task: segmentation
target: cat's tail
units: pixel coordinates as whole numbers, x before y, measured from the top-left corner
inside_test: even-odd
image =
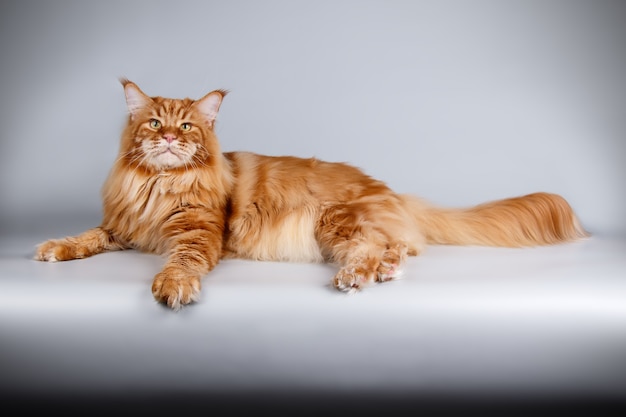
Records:
[[[486,203],[466,209],[448,209],[434,207],[414,198],[405,197],[408,205],[428,244],[475,245],[513,247],[547,245],[576,240],[589,236],[582,226],[567,201],[559,195],[544,193],[536,193],[520,197],[510,198]]]

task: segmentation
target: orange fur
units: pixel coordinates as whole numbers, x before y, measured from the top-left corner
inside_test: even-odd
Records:
[[[119,155],[102,190],[104,215],[101,225],[78,236],[44,242],[37,247],[35,258],[44,261],[60,261],[87,257],[105,251],[131,248],[168,256],[163,270],[154,277],[152,288],[155,298],[175,309],[199,299],[201,278],[223,258],[235,257],[262,260],[336,263],[340,269],[332,281],[337,290],[354,291],[374,281],[386,281],[397,276],[406,257],[416,255],[428,244],[487,245],[516,247],[560,243],[586,236],[571,208],[561,196],[542,193],[491,202],[467,209],[440,209],[411,196],[397,194],[384,184],[350,165],[288,156],[273,157],[244,152],[222,153],[213,128],[225,91],[217,89],[199,100],[147,97],[133,82],[122,80],[130,115],[122,136]]]

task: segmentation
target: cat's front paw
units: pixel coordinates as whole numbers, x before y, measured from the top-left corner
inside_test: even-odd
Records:
[[[84,257],[79,254],[77,250],[76,244],[73,243],[66,239],[55,240],[49,240],[42,243],[37,246],[35,252],[34,259],[40,261],[54,262],[70,260]]]
[[[152,287],[152,293],[156,300],[175,310],[179,310],[184,305],[198,301],[201,289],[200,280],[200,276],[195,276],[187,274],[183,271],[175,269],[165,269],[155,276]]]

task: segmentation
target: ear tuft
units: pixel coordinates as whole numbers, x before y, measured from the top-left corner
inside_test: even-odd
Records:
[[[205,96],[201,99],[196,102],[196,105],[198,109],[205,117],[210,126],[213,126],[216,118],[219,111],[220,106],[224,97],[228,92],[227,90],[215,90]]]
[[[150,104],[152,100],[140,90],[138,86],[134,83],[125,78],[120,78],[120,82],[123,84],[128,109],[132,118],[136,117],[138,112],[146,107]]]

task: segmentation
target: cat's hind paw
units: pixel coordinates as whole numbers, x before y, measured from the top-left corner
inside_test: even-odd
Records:
[[[372,272],[362,268],[353,266],[347,266],[340,269],[333,279],[331,284],[338,290],[351,294],[355,293],[372,282]]]
[[[155,276],[152,287],[152,292],[155,299],[160,302],[165,304],[173,310],[178,310],[183,306],[199,300],[200,292],[201,288],[199,276],[190,276],[181,271],[171,270],[164,270]]]
[[[401,268],[405,261],[408,253],[408,246],[402,243],[400,243],[390,247],[384,252],[380,263],[377,269],[377,282],[386,282],[400,277],[403,272]]]
[[[399,268],[399,265],[392,263],[381,262],[377,270],[377,282],[385,282],[400,278],[403,272],[403,270]]]

